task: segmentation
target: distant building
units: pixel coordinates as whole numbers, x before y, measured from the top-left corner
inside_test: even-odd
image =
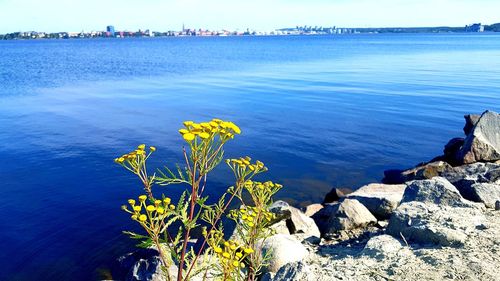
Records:
[[[466,25],[465,27],[465,31],[468,32],[484,32],[484,25],[483,25],[480,23],[475,23],[477,24]]]
[[[115,35],[115,30],[114,26],[111,25],[106,27],[106,32],[107,30],[108,35],[114,37]]]

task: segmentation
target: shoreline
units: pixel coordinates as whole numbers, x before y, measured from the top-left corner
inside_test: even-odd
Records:
[[[372,183],[361,187],[346,195],[334,187],[326,196],[323,202],[312,204],[300,210],[283,201],[275,201],[269,209],[279,217],[272,227],[277,232],[263,243],[262,250],[271,254],[271,258],[260,279],[265,281],[304,280],[429,280],[453,279],[468,280],[494,280],[500,276],[500,242],[500,160],[500,114],[486,110],[482,115],[465,115],[464,138],[453,138],[446,145],[442,155],[408,170],[386,170],[383,183]],[[153,251],[147,255],[127,254],[129,267],[126,280],[162,280],[162,274]]]

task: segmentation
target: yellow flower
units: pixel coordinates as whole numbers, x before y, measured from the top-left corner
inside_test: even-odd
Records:
[[[236,257],[240,258],[244,255],[240,252],[238,252],[234,255],[236,255]]]
[[[254,223],[250,221],[246,224],[250,227],[253,227],[254,225]]]
[[[144,150],[145,148],[145,144],[142,144],[138,146],[139,151],[140,150]]]
[[[216,253],[221,253],[222,252],[222,248],[218,247],[215,247],[214,250]]]
[[[169,205],[171,203],[171,199],[167,197],[163,199],[163,201],[165,205]]]
[[[147,216],[143,214],[139,216],[139,221],[144,222],[147,220]]]
[[[137,215],[132,215],[131,218],[133,220],[137,220]]]
[[[188,141],[189,142],[194,140],[195,136],[195,135],[191,133],[187,133],[183,135],[184,140]]]
[[[123,157],[119,157],[116,161],[119,163],[123,163],[125,160],[125,158]]]
[[[230,258],[230,254],[227,252],[225,252],[221,255],[225,258]]]
[[[195,122],[191,121],[186,121],[182,123],[187,127],[190,126]]]
[[[154,146],[150,146],[149,148],[151,152],[155,152],[156,151],[156,147]]]
[[[159,206],[157,205],[161,204],[162,201],[160,200],[155,200],[154,203],[155,206]]]
[[[147,198],[147,196],[146,195],[142,195],[138,197],[138,198],[140,202],[144,202]]]
[[[157,207],[157,212],[160,214],[164,214],[165,211],[164,208],[160,206],[161,207]]]
[[[130,205],[134,206],[136,201],[133,199],[129,199],[128,202]]]
[[[142,208],[140,207],[142,206],[134,206],[133,209],[135,212],[140,212]]]
[[[233,266],[238,267],[239,265],[239,261],[233,261],[232,265],[233,263]]]
[[[202,129],[201,125],[196,123],[193,123],[192,126],[193,128],[198,130]]]
[[[188,133],[190,132],[186,129],[181,129],[180,128],[179,133],[183,135],[187,133]]]
[[[244,251],[246,254],[250,254],[254,252],[255,251],[251,248],[245,248]]]
[[[199,136],[203,139],[208,139],[210,136],[208,133],[204,132],[200,133]]]
[[[214,121],[210,121],[209,124],[213,127],[218,127],[218,123]]]
[[[175,206],[174,205],[170,205],[169,207],[171,210],[175,210]]]
[[[148,212],[152,212],[155,211],[156,208],[152,205],[148,205],[146,208],[146,209]]]
[[[240,264],[241,269],[242,268],[246,267],[245,266],[245,265],[242,261]]]

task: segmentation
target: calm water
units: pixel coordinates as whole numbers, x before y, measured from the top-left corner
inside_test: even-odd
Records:
[[[438,155],[447,139],[462,135],[463,114],[481,112],[486,109],[500,111],[500,35],[453,34],[449,35],[361,35],[330,37],[172,38],[152,39],[40,41],[10,41],[0,42],[0,219],[0,280],[94,280],[107,273],[112,260],[131,249],[131,243],[120,231],[133,228],[127,215],[120,210],[120,205],[140,192],[137,181],[113,163],[115,157],[144,142],[159,147],[151,166],[180,162],[182,142],[177,130],[183,120],[200,121],[215,117],[232,120],[242,128],[244,133],[227,146],[227,156],[249,155],[266,163],[271,170],[263,179],[278,180],[286,186],[280,197],[297,205],[319,201],[331,187],[358,187],[369,182],[380,180],[384,169],[406,167]],[[211,178],[210,192],[216,196],[232,179],[222,166]],[[175,197],[181,187],[170,187],[156,190]]]

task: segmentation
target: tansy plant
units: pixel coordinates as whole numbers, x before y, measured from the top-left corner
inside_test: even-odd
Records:
[[[204,193],[207,183],[207,174],[222,162],[224,154],[224,145],[241,132],[240,128],[231,122],[214,119],[208,122],[198,123],[190,121],[184,122],[184,127],[179,131],[187,145],[183,150],[184,165],[178,165],[175,171],[165,168],[152,174],[148,172],[146,162],[156,149],[152,146],[139,145],[136,150],[115,159],[116,162],[137,176],[140,180],[145,193],[136,199],[128,199],[128,205],[123,205],[122,209],[131,215],[131,219],[139,224],[144,230],[146,235],[129,232],[125,232],[133,238],[142,240],[139,245],[145,247],[154,246],[158,251],[167,280],[189,280],[194,276],[205,279],[230,280],[255,280],[266,261],[266,257],[262,255],[258,245],[272,234],[270,226],[275,216],[268,209],[272,201],[271,197],[283,186],[270,182],[255,182],[253,177],[268,170],[261,161],[253,161],[248,157],[224,160],[234,174],[235,183],[226,190],[215,204],[206,203],[208,198]],[[187,187],[176,204],[163,194],[157,198],[153,192],[154,185],[164,186],[184,183]],[[232,238],[225,241],[222,219],[225,216],[236,223],[236,228]],[[201,229],[202,237],[196,247],[191,243],[193,231]],[[234,199],[238,200],[241,206],[237,209],[229,211],[229,207]],[[176,274],[170,269],[177,267]]]

